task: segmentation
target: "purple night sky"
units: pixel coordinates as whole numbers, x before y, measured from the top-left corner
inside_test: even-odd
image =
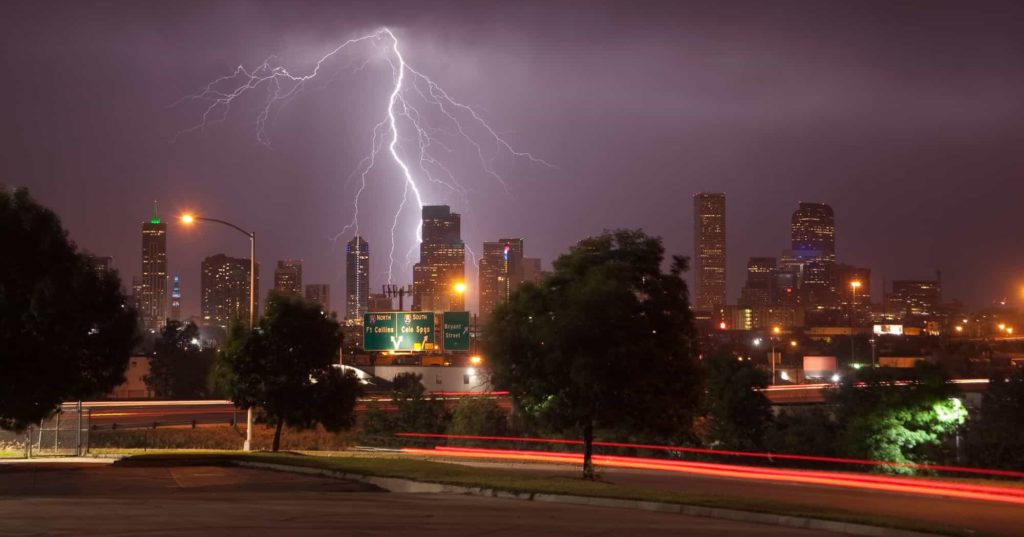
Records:
[[[254,122],[264,91],[239,104],[224,122],[172,139],[201,118],[201,105],[175,102],[240,65],[254,67],[272,55],[291,71],[302,72],[342,41],[387,25],[397,35],[407,62],[474,107],[516,148],[553,162],[554,169],[504,157],[494,160],[509,192],[488,176],[466,147],[453,147],[452,171],[467,189],[465,197],[423,181],[425,202],[450,204],[463,215],[463,239],[477,253],[485,240],[524,236],[527,255],[549,262],[581,237],[609,228],[637,226],[664,237],[670,253],[692,254],[692,193],[718,190],[728,194],[729,301],[737,298],[749,256],[776,255],[788,246],[790,217],[799,201],[827,201],[836,211],[839,260],[872,268],[876,301],[882,279],[930,278],[941,268],[949,297],[980,307],[1017,290],[1024,279],[1020,218],[1024,196],[1024,9],[1019,4],[971,2],[423,2],[173,2],[6,2],[0,27],[4,106],[0,123],[4,184],[24,186],[61,216],[76,243],[97,254],[111,255],[126,282],[140,272],[140,223],[149,219],[155,199],[165,220],[187,208],[256,230],[265,293],[277,258],[303,258],[306,283],[330,283],[334,310],[343,310],[345,240],[332,240],[351,220],[356,182],[346,181],[370,147],[372,129],[385,112],[392,74],[382,56],[349,56],[318,85],[275,109],[266,126],[271,147],[258,144]],[[183,276],[183,314],[199,314],[199,261],[210,254],[249,255],[244,237],[214,226],[190,229],[171,224],[168,243],[169,273]],[[373,173],[361,207],[361,228],[372,249],[371,291],[378,292],[384,280],[393,212],[403,190],[398,168],[385,158]],[[400,219],[395,284],[412,282],[405,258],[416,216],[413,208]],[[476,269],[466,268],[472,288]]]

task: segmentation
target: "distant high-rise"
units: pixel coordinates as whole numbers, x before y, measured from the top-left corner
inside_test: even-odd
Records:
[[[796,256],[803,259],[824,257],[834,260],[835,256],[835,226],[833,209],[827,204],[821,203],[800,202],[797,210],[793,213],[792,220],[791,236],[792,249]]]
[[[201,313],[204,324],[227,328],[233,319],[238,319],[247,324],[249,319],[250,260],[246,258],[235,258],[220,254],[205,258],[202,263],[201,284]],[[256,292],[254,296],[259,297],[259,264],[256,268]],[[258,302],[255,308],[258,312]]]
[[[181,319],[181,299],[182,297],[180,285],[180,276],[174,275],[172,278],[171,301],[171,319],[177,321]]]
[[[420,245],[420,262],[414,265],[413,274],[414,289],[413,296],[413,309],[423,311],[448,311],[464,309],[464,294],[455,291],[456,284],[465,284],[465,246],[461,238],[461,219],[459,214],[452,213],[449,206],[424,206],[422,210],[422,241]]]
[[[101,274],[112,269],[113,269],[113,258],[109,256],[99,256],[87,253],[86,252],[85,256],[91,268]]]
[[[940,280],[898,280],[892,282],[892,291],[887,297],[887,310],[905,322],[920,322],[930,320],[939,313],[942,299]]]
[[[367,309],[370,291],[370,255],[368,242],[359,236],[355,236],[346,244],[346,302],[345,319],[360,322]]]
[[[824,203],[815,203],[801,202],[792,217],[792,249],[796,258],[802,265],[802,272],[800,286],[801,299],[808,305],[834,304],[837,300],[837,274],[835,268],[835,225],[833,208]]]
[[[382,293],[372,294],[368,298],[367,312],[386,312],[394,310],[394,306],[392,298]]]
[[[307,301],[320,304],[322,309],[326,313],[330,313],[331,309],[330,304],[330,288],[328,284],[307,284],[305,287],[305,298]]]
[[[278,260],[274,275],[274,286],[273,291],[281,294],[298,297],[302,296],[302,261],[295,259],[287,259],[283,260]]]
[[[143,284],[139,301],[140,307],[140,318],[145,329],[156,332],[160,330],[166,322],[167,312],[167,272],[166,241],[167,225],[154,214],[153,219],[142,224],[142,280]]]
[[[141,303],[143,292],[143,286],[144,288],[143,279],[139,276],[133,276],[131,290],[130,303],[135,310],[139,313],[139,320],[141,323]]]
[[[482,320],[486,320],[496,306],[506,301],[511,293],[524,279],[524,272],[525,268],[523,262],[524,244],[522,239],[500,239],[496,242],[484,242],[479,265],[478,295],[479,299],[479,315]]]
[[[741,293],[738,305],[748,307],[758,307],[774,305],[775,300],[775,290],[777,262],[775,257],[751,257],[747,265],[747,278]]]
[[[699,193],[694,196],[694,247],[695,269],[695,292],[694,309],[702,311],[709,311],[726,304],[726,212],[725,193]]]

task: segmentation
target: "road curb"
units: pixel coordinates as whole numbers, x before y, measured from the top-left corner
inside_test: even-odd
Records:
[[[439,493],[469,495],[540,502],[675,513],[691,516],[764,524],[793,528],[825,531],[849,535],[872,537],[941,537],[935,534],[860,524],[803,517],[718,508],[657,502],[541,493],[521,493],[489,488],[460,486],[417,481],[408,479],[371,476],[342,472],[320,468],[250,461],[231,461],[233,465],[253,468],[345,479],[366,483],[394,493],[429,494]]]

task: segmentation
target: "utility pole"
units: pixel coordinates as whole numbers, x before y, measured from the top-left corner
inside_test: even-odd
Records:
[[[414,289],[414,285],[402,286],[394,284],[384,284],[382,287],[383,294],[391,298],[398,297],[399,303],[398,311],[404,311],[404,297],[407,295],[412,296]]]

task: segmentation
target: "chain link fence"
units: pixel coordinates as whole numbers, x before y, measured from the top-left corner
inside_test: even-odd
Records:
[[[52,417],[30,427],[22,433],[0,432],[0,449],[11,455],[22,454],[25,458],[82,456],[86,454],[89,444],[90,414],[88,409],[82,409],[79,404],[65,404]]]

